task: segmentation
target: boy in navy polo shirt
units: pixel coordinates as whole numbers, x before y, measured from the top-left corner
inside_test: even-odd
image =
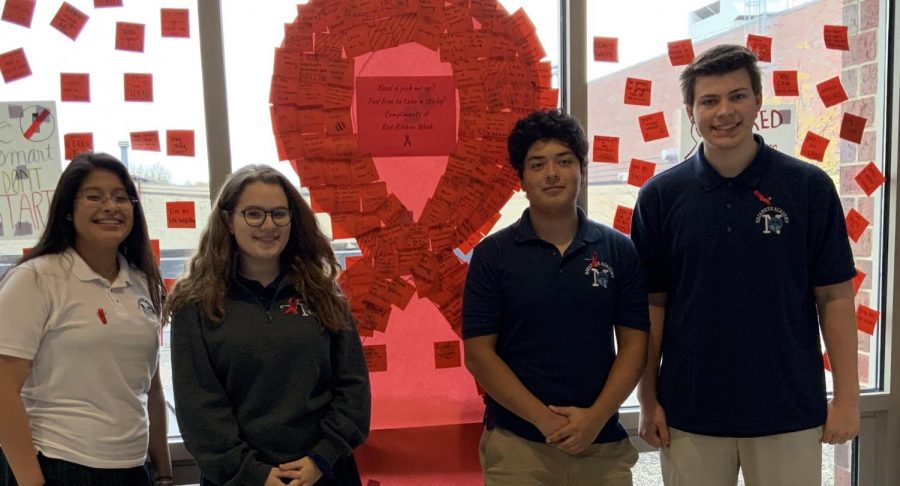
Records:
[[[666,485],[735,485],[740,467],[748,486],[818,486],[821,481],[821,443],[839,444],[856,436],[859,420],[854,294],[851,282],[855,270],[840,202],[832,181],[820,168],[773,150],[751,131],[762,101],[760,75],[754,54],[742,46],[724,45],[712,48],[695,59],[680,76],[686,112],[704,140],[695,156],[650,180],[639,194],[631,234],[642,259],[650,295],[651,334],[647,368],[639,386],[641,409],[640,435],[651,444],[662,448],[662,472]],[[827,402],[819,327],[833,368],[834,398]]]
[[[586,172],[587,141],[578,122],[558,111],[536,112],[518,121],[508,139],[510,161],[518,173],[530,205],[517,222],[482,241],[474,250],[466,281],[463,305],[463,334],[467,367],[486,392],[485,428],[479,449],[486,485],[631,485],[631,471],[638,454],[618,420],[618,408],[636,385],[646,362],[648,320],[646,294],[639,259],[631,241],[620,233],[587,219],[576,203]]]

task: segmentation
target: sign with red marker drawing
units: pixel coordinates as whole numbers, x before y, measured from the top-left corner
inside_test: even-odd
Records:
[[[61,136],[58,130],[55,103],[51,101],[22,101],[18,102],[0,102],[0,240],[23,238],[33,239],[43,231],[48,221],[49,204],[61,173]]]

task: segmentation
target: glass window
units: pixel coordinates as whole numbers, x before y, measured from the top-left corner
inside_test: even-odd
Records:
[[[760,62],[763,78],[763,106],[754,126],[770,146],[820,166],[834,179],[846,214],[857,213],[865,218],[859,239],[851,242],[858,270],[864,273],[856,304],[878,310],[881,278],[882,189],[869,196],[855,179],[871,163],[882,172],[884,168],[885,47],[886,15],[877,2],[849,2],[836,0],[696,1],[651,2],[642,0],[626,3],[588,1],[588,37],[612,37],[618,39],[618,62],[594,62],[592,48],[588,47],[588,136],[619,137],[619,151],[616,163],[598,162],[590,164],[588,206],[591,217],[612,226],[618,207],[629,211],[635,204],[638,188],[627,183],[632,158],[651,162],[657,174],[678,164],[696,148],[699,137],[691,132],[682,102],[678,77],[684,66],[673,66],[669,51],[669,42],[691,39],[694,54],[721,43],[747,44],[748,34],[771,37],[772,62]],[[859,378],[862,389],[879,388],[881,326],[876,326],[874,335],[859,331]],[[627,105],[623,103],[627,77],[652,81],[650,106]],[[637,117],[661,111],[668,129],[668,136],[645,143]],[[797,71],[799,97],[774,93],[773,79],[777,71]],[[830,140],[821,162],[800,155],[804,140],[810,132]],[[848,99],[826,108],[816,86],[836,77]],[[849,50],[825,48],[825,26],[846,26]],[[851,115],[865,118],[854,142],[841,135],[842,120]],[[657,13],[650,18],[644,14],[650,9]],[[638,405],[633,395],[626,404]],[[831,374],[825,374],[831,391]]]

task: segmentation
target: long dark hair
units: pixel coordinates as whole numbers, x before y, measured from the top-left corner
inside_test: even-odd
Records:
[[[116,174],[132,199],[139,200],[137,190],[125,166],[113,156],[103,153],[88,153],[77,154],[61,175],[50,204],[48,219],[48,223],[36,245],[24,256],[17,261],[16,266],[43,255],[58,254],[74,247],[77,236],[72,218],[76,195],[85,179],[95,170],[103,170]],[[118,252],[123,255],[127,262],[142,271],[146,277],[149,294],[155,311],[159,313],[162,309],[163,295],[163,286],[158,267],[151,249],[147,224],[140,202],[134,203],[133,226],[128,236],[118,247]]]
[[[229,231],[228,218],[233,217],[235,208],[246,186],[255,182],[279,185],[285,193],[292,216],[289,240],[280,256],[281,266],[289,271],[295,290],[305,299],[323,326],[334,332],[348,327],[350,320],[349,307],[336,282],[339,266],[326,236],[321,232],[314,214],[297,190],[282,173],[266,165],[250,165],[242,168],[231,175],[220,190],[201,236],[199,245],[191,259],[187,275],[178,281],[169,296],[163,313],[164,319],[188,303],[199,303],[205,314],[213,321],[220,322],[226,317],[225,300],[228,283],[231,279],[237,243]]]

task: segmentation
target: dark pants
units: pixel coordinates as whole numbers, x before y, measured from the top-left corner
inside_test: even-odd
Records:
[[[144,465],[125,469],[97,469],[58,459],[49,458],[39,453],[37,457],[44,477],[46,486],[152,486],[150,476]],[[0,449],[0,486],[18,486],[7,460]]]
[[[352,455],[349,457],[338,459],[333,468],[333,477],[330,479],[323,476],[320,480],[315,483],[315,486],[361,486],[361,481],[359,472],[355,461]],[[218,486],[217,484],[202,476],[200,486]]]

